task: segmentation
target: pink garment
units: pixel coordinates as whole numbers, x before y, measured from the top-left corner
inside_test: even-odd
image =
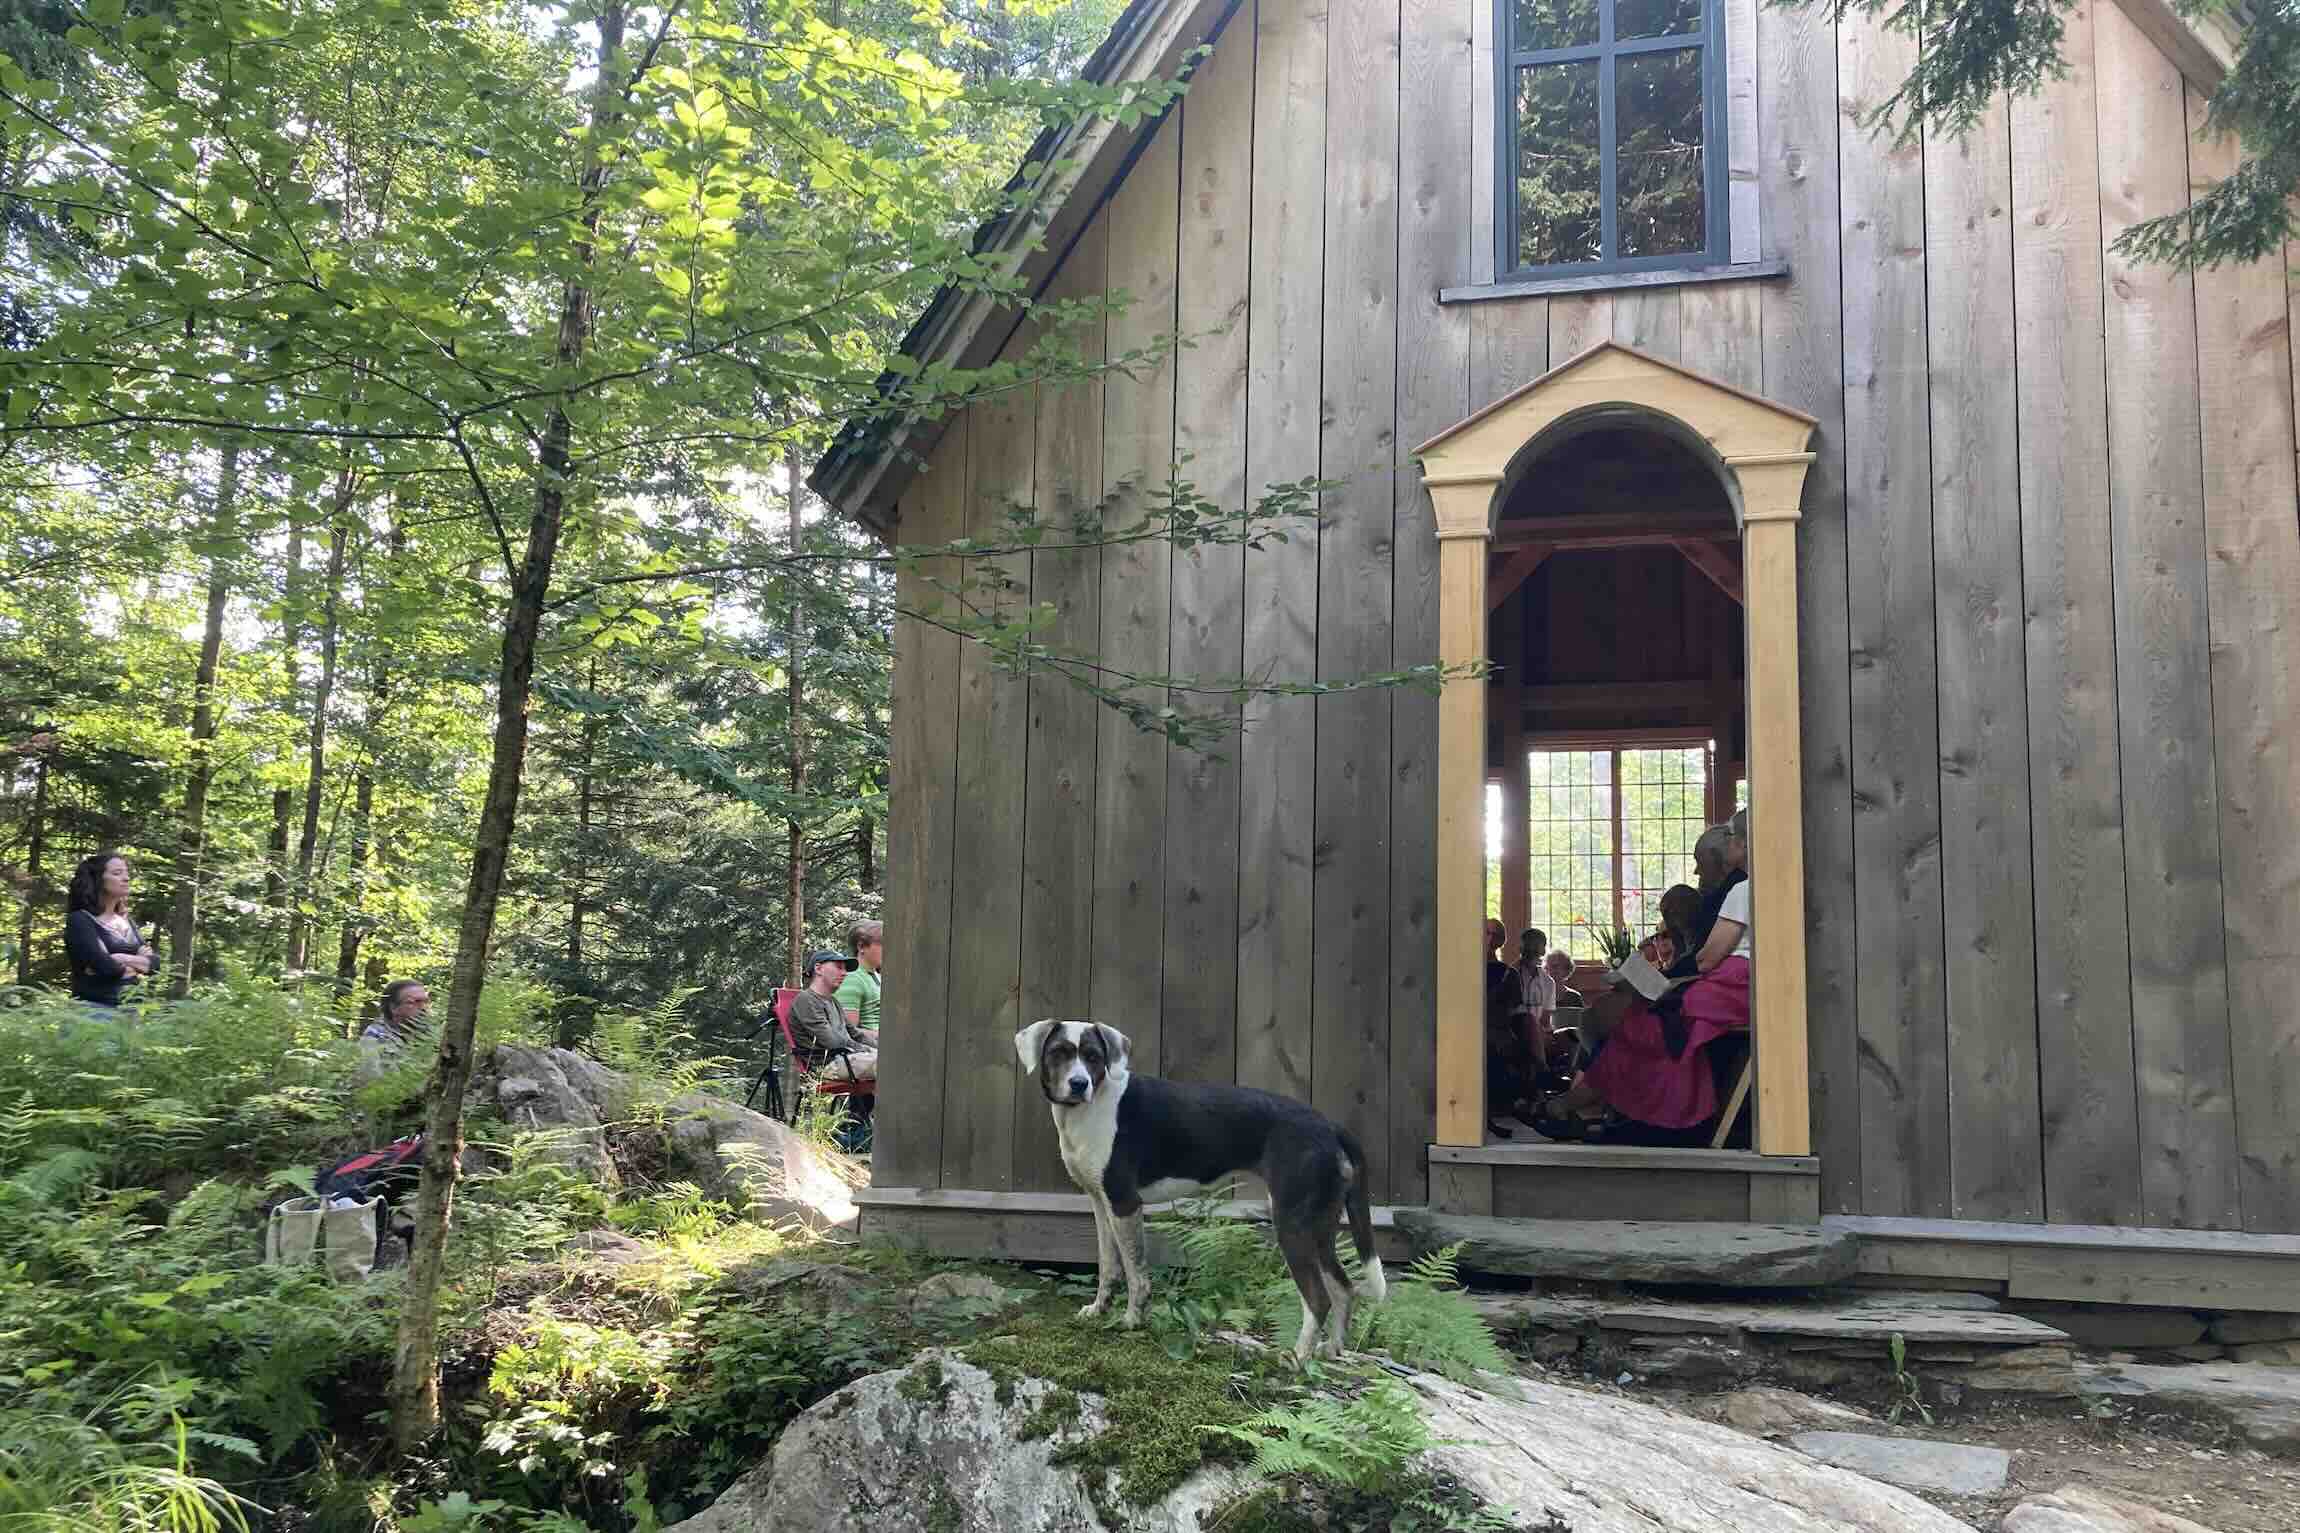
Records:
[[[1737,955],[1728,957],[1707,975],[1684,988],[1681,1013],[1688,1029],[1685,1046],[1676,1058],[1669,1057],[1659,1018],[1643,1006],[1634,1007],[1616,1027],[1587,1071],[1587,1079],[1609,1105],[1636,1121],[1666,1129],[1688,1129],[1713,1119],[1719,1110],[1716,1087],[1705,1051],[1708,1044],[1730,1032],[1746,1030],[1749,1024],[1751,971],[1748,960]]]

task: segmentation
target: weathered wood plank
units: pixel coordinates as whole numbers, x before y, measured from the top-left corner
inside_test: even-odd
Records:
[[[1835,27],[1817,7],[1758,6],[1757,13],[1760,190],[1767,253],[1787,258],[1796,274],[1792,282],[1762,288],[1763,390],[1767,397],[1809,412],[1819,420],[1798,532],[1800,751],[1805,850],[1808,1034],[1816,1151],[1821,1156],[1825,1211],[1860,1208],[1861,1160],[1858,1039],[1853,1026],[1855,977],[1849,725],[1849,634],[1844,497],[1844,413],[1839,219],[1838,78]]]
[[[2056,1223],[2136,1224],[2141,1216],[2129,972],[2102,956],[2126,950],[2125,857],[2120,793],[2098,179],[2067,170],[2098,163],[2092,0],[2064,12],[2066,76],[2011,104],[2021,561],[2026,622],[2039,1062],[2046,1217]]]
[[[1192,343],[1175,358],[1175,433],[1179,472],[1205,499],[1231,509],[1244,503],[1254,30],[1251,9],[1241,12],[1199,69],[1180,108],[1182,198],[1180,207],[1177,331]],[[1239,741],[1234,733],[1209,752],[1168,748],[1167,779],[1162,1068],[1173,1078],[1229,1083],[1237,1079]],[[1170,660],[1178,676],[1230,677],[1242,673],[1243,552],[1233,544],[1173,551]],[[1199,713],[1219,706],[1235,720],[1236,706],[1178,693],[1172,705]]]
[[[2020,525],[2005,504],[2020,472],[2015,413],[2005,409],[2005,382],[2016,375],[2009,124],[2000,102],[1965,136],[1928,135],[1923,164],[1927,261],[1934,586],[1939,744],[1939,802],[1947,996],[1950,1208],[1957,1215],[2020,1221],[2043,1217],[2043,1179],[2040,1138],[2025,670]]]
[[[1247,454],[1247,494],[1258,503],[1273,485],[1297,482],[1319,474],[1327,97],[1326,0],[1263,0],[1257,18]],[[1312,699],[1261,697],[1247,702],[1241,756],[1238,1081],[1306,1101],[1313,1091],[1312,882],[1316,716]],[[1288,540],[1247,551],[1245,578],[1246,672],[1282,681],[1309,681],[1317,665],[1318,540],[1298,527]]]
[[[1029,679],[1023,891],[1021,1020],[1089,1015],[1092,1002],[1096,755],[1100,710],[1091,697],[1060,676],[1042,670]],[[1051,545],[1030,554],[1032,602],[1053,607],[1056,616],[1044,636],[1049,645],[1075,653],[1092,653],[1100,641],[1101,550],[1068,547],[1097,514],[1103,489],[1103,384],[1099,376],[1040,384],[1036,435],[1035,511]],[[1025,1086],[1015,1094],[1015,1187],[1053,1189],[1069,1185],[1043,1096]],[[1089,225],[1046,291],[1049,302],[1092,300],[1106,287],[1108,219],[1098,217]],[[1103,322],[1098,317],[1067,338],[1082,364],[1098,365],[1104,354]]]
[[[2131,1305],[2289,1312],[2300,1306],[2300,1263],[2198,1253],[2127,1251],[2082,1254],[2066,1251],[2014,1248],[2009,1254],[2009,1296],[2016,1299],[2042,1299]]]
[[[1325,267],[1322,474],[1341,485],[1322,498],[1318,554],[1317,670],[1320,676],[1339,680],[1389,669],[1391,663],[1399,208],[1400,14],[1396,0],[1330,0],[1327,97],[1352,106],[1330,118],[1326,138]],[[1373,1196],[1387,1199],[1390,1182],[1389,1066],[1390,898],[1391,697],[1386,691],[1360,691],[1317,698],[1312,898],[1313,1104],[1355,1135],[1365,1150]]]
[[[2276,263],[2198,272],[2196,281],[2212,695],[2243,1226],[2253,1231],[2300,1232],[2300,1006],[2294,1003],[2293,978],[2300,970],[2300,517],[2295,514],[2294,435],[2287,283]],[[2234,171],[2240,153],[2235,141],[2198,138],[2191,148],[2192,181],[2199,192]],[[2203,103],[2190,88],[2190,123],[2199,122]]]
[[[949,1004],[961,639],[924,621],[948,600],[933,582],[952,580],[954,561],[944,558],[903,567],[897,579],[896,662],[891,710],[886,987],[888,1006],[882,1029],[881,1063],[887,1078],[905,1083],[878,1103],[873,1125],[873,1177],[890,1185],[935,1186],[941,1179],[940,1139],[951,1012]],[[968,424],[962,417],[941,436],[924,472],[909,486],[898,531],[904,544],[933,546],[955,540],[962,532],[968,481]]]
[[[1549,311],[1550,331],[1548,353],[1551,368],[1561,366],[1602,341],[1612,338],[1616,295],[1612,293],[1562,294],[1551,297]]]
[[[1729,257],[1735,264],[1755,261],[1764,248],[1762,195],[1759,183],[1759,159],[1761,142],[1757,50],[1760,37],[1757,0],[1722,0],[1726,54]]]
[[[1004,1190],[1014,1186],[1016,1069],[1011,1038],[1021,1025],[1023,868],[1026,773],[1015,765],[1028,720],[1028,683],[992,667],[980,645],[967,643],[960,655],[956,800],[948,1036],[941,1137],[942,1184],[953,1187]],[[969,537],[996,538],[1015,504],[1030,505],[1035,490],[1036,390],[1021,388],[995,395],[969,408],[968,490],[964,528]],[[1027,554],[976,561],[975,581],[1002,579],[1005,588],[972,590],[968,599],[977,612],[1020,611],[1029,598],[1030,567]],[[1009,355],[1027,355],[1030,333],[1019,333]]]
[[[1528,296],[1604,292],[1624,292],[1650,288],[1687,287],[1720,283],[1742,283],[1786,276],[1790,270],[1786,260],[1766,259],[1710,265],[1539,277],[1516,277],[1503,282],[1483,282],[1441,289],[1440,301],[1448,304],[1505,301]]]
[[[1440,1212],[1488,1216],[1494,1213],[1494,1170],[1492,1166],[1433,1162],[1429,1169],[1429,1205]]]
[[[1750,1219],[1749,1177],[1692,1171],[1611,1169],[1580,1171],[1549,1167],[1526,1169],[1494,1165],[1493,1211],[1496,1217],[1526,1219],[1572,1219],[1585,1217],[1593,1210],[1635,1210],[1642,1221],[1744,1222]]]
[[[2218,1229],[2240,1223],[2208,642],[2193,287],[2185,273],[2105,257],[2107,387],[2118,701],[2126,846],[2134,872],[2127,889],[2144,1218],[2151,1225]],[[2183,87],[2177,71],[2114,5],[2095,8],[2095,59],[2101,99],[2119,106],[2098,116],[2103,237],[2110,240],[2139,220],[2185,206],[2188,195]]]
[[[1098,709],[1091,1016],[1128,1034],[1139,1069],[1163,1073],[1162,1037],[1167,769],[1165,742],[1108,708]],[[1175,331],[1181,121],[1177,114],[1160,127],[1104,214],[1108,223],[1108,283],[1117,307],[1108,317],[1107,349],[1113,360],[1155,346]],[[1170,351],[1151,369],[1109,375],[1104,383],[1103,447],[1104,525],[1113,536],[1138,527],[1173,470],[1176,368]],[[1102,664],[1140,674],[1164,674],[1168,667],[1172,544],[1155,540],[1107,547],[1102,554],[1100,603]]]
[[[1710,285],[1683,290],[1680,359],[1685,366],[1739,388],[1761,393],[1763,386],[1762,288],[1750,283]]]
[[[1476,0],[1402,0],[1398,327],[1395,443],[1392,664],[1400,668],[1438,661],[1438,554],[1433,510],[1417,469],[1403,454],[1468,414],[1472,313],[1439,305],[1434,294],[1471,259],[1475,235],[1463,213],[1475,207],[1485,161],[1464,150],[1475,138],[1466,43],[1479,18],[1495,9]],[[1390,1076],[1389,1201],[1410,1204],[1429,1196],[1424,1149],[1436,1131],[1435,964],[1438,698],[1419,690],[1397,694],[1392,701],[1390,948],[1387,1037]]]
[[[1938,742],[1935,697],[1933,558],[1928,447],[1922,151],[1861,127],[1859,120],[1897,88],[1917,59],[1915,40],[1866,15],[1847,17],[1838,30],[1844,127],[1840,144],[1844,270],[1858,274],[1843,295],[1854,863],[1858,958],[1855,1017],[1861,1056],[1862,1209],[1874,1213],[1929,1214],[1949,1212],[1948,1060],[1944,1010]]]
[[[1630,291],[1613,294],[1612,336],[1616,341],[1667,361],[1680,360],[1684,292],[1676,287],[1641,291]]]
[[[1468,177],[1466,265],[1438,273],[1439,285],[1460,280],[1457,273],[1467,270],[1471,284],[1490,285],[1495,279],[1499,260],[1497,222],[1503,212],[1497,204],[1498,184],[1493,168],[1507,151],[1498,139],[1496,47],[1501,46],[1498,5],[1469,0],[1466,10],[1449,4],[1443,13],[1449,20],[1458,12],[1467,19],[1470,30],[1470,62],[1466,81],[1450,63],[1439,63],[1467,92],[1470,104],[1468,159],[1454,167]],[[1401,0],[1401,11],[1410,21],[1418,16],[1424,29],[1438,25],[1438,11],[1425,0]],[[1422,110],[1441,111],[1444,104],[1434,98],[1404,101],[1405,120],[1410,124]],[[1409,48],[1418,48],[1415,28],[1409,23],[1404,33]],[[1404,439],[1408,448],[1426,437]],[[1409,64],[1405,78],[1414,78]]]
[[[1539,297],[1477,305],[1470,313],[1470,408],[1481,409],[1546,372],[1549,365],[1549,299]],[[1450,419],[1431,428],[1430,435],[1454,423]],[[1428,437],[1407,438],[1407,447]]]

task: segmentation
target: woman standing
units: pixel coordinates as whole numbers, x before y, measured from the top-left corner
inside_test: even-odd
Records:
[[[126,988],[152,971],[154,955],[127,910],[130,882],[130,866],[124,858],[107,852],[85,859],[77,867],[69,889],[67,903],[66,944],[70,960],[70,990],[76,999],[106,1007],[117,1007]]]

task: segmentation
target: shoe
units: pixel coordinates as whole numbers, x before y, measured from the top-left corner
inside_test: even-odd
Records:
[[[1496,1120],[1489,1119],[1487,1126],[1488,1132],[1501,1139],[1508,1140],[1513,1138],[1513,1131]]]

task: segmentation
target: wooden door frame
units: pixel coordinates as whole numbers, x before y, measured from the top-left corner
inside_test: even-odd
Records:
[[[1755,1144],[1760,1154],[1810,1154],[1795,533],[1816,423],[1812,417],[1607,340],[1416,448],[1440,543],[1439,652],[1449,671],[1439,712],[1437,955],[1438,1144],[1480,1146],[1486,1123],[1483,994],[1485,716],[1488,558],[1505,493],[1541,455],[1567,437],[1596,423],[1633,424],[1666,432],[1710,463],[1732,506],[1742,539],[1752,893],[1763,958],[1755,967],[1753,1042],[1759,1060]],[[1796,812],[1766,813],[1776,803]]]

